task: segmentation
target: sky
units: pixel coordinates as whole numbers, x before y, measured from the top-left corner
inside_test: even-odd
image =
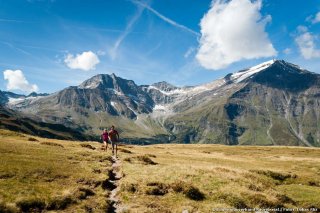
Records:
[[[197,85],[210,82],[232,72],[247,68],[271,59],[283,59],[314,72],[320,73],[320,0],[123,0],[0,0],[0,89],[26,94],[31,92],[52,93],[69,86],[74,86],[95,75],[103,73],[109,74],[113,73],[123,78],[133,80],[139,85],[151,84],[162,80],[178,86]]]

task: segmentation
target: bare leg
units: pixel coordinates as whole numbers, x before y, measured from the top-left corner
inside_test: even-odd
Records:
[[[115,147],[116,145],[116,158],[117,156],[118,144],[116,143]]]
[[[107,151],[108,145],[109,144],[105,141],[104,140],[104,145],[105,151]]]
[[[114,154],[114,142],[112,140],[111,144],[112,142],[112,154]]]

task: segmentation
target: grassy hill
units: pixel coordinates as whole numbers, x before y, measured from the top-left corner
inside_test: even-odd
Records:
[[[116,198],[120,200],[117,206],[119,212],[181,212],[186,209],[190,212],[210,212],[215,209],[230,208],[314,208],[320,209],[320,149],[300,147],[278,147],[234,146],[191,144],[186,145],[178,144],[165,144],[146,146],[121,146],[119,153],[120,169],[123,177],[118,182]],[[110,152],[106,153],[101,151],[100,144],[92,142],[85,143],[37,138],[0,129],[0,212],[38,211],[59,212],[112,212],[109,199],[111,191],[106,181],[110,178],[112,167]]]

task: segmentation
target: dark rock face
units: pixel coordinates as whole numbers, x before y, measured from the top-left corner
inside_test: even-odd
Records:
[[[305,70],[301,70],[300,68],[295,65],[288,63],[284,61],[276,61],[273,65],[261,72],[254,76],[250,81],[254,82],[270,87],[291,92],[300,92],[305,90],[315,85],[319,85],[320,81],[319,75]]]
[[[84,82],[78,87],[73,89],[70,95],[74,97],[77,102],[75,105],[79,104],[85,108],[89,108],[95,111],[105,111],[113,115],[122,115],[132,119],[132,118],[136,118],[137,114],[144,113],[151,113],[154,103],[150,96],[132,81],[123,79],[113,74],[111,75],[99,75],[95,76],[88,80]],[[59,99],[64,101],[64,96]],[[70,102],[66,105],[72,105]]]
[[[36,97],[43,96],[47,96],[50,94],[46,93],[39,93],[33,92],[31,93],[27,96],[25,97]]]
[[[8,102],[8,98],[6,96],[4,92],[0,91],[0,105],[3,105]]]
[[[168,91],[172,91],[176,89],[180,89],[179,88],[175,86],[164,81],[160,82],[152,84],[152,86],[153,86],[163,91],[170,92]]]
[[[49,103],[64,108],[68,108],[78,112],[84,111],[81,109],[87,109],[96,112],[105,112],[114,116],[124,116],[131,119],[135,119],[139,113],[151,113],[154,103],[147,93],[145,92],[132,81],[126,80],[113,75],[104,75],[97,75],[85,81],[79,86],[75,86],[69,87],[59,92],[43,98],[42,99],[31,104],[28,108],[38,108]]]
[[[155,104],[165,104],[172,103],[174,99],[174,97],[165,94],[157,89],[151,88],[148,86],[141,86],[141,89],[147,93]]]

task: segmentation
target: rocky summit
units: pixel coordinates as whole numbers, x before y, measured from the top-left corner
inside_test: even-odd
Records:
[[[185,143],[213,143],[235,145],[281,145],[320,146],[320,75],[310,72],[295,65],[282,60],[271,60],[248,69],[229,74],[222,78],[203,85],[186,87],[178,87],[165,82],[161,82],[150,85],[136,85],[134,81],[121,78],[115,75],[101,74],[88,79],[78,86],[73,86],[49,95],[34,95],[22,97],[9,95],[4,92],[0,92],[0,102],[13,110],[17,110],[25,114],[35,116],[45,122],[54,122],[77,130],[90,136],[99,135],[101,129],[113,125],[117,126],[125,140],[129,143],[166,143],[170,142]]]

